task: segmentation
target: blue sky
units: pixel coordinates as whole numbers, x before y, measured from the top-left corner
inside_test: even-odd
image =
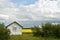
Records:
[[[27,5],[33,4],[37,1],[39,0],[12,0],[10,1],[17,5],[18,5],[22,4]]]
[[[3,22],[7,25],[14,21],[16,21],[20,23],[25,27],[27,27],[35,24],[35,25],[41,24],[43,22],[47,22],[47,21],[55,23],[55,22],[58,23],[59,22],[60,24],[60,0],[51,0],[53,1],[49,0],[0,0],[0,22]],[[32,23],[32,24],[31,25],[31,23]],[[37,23],[38,24],[36,24],[36,23]]]

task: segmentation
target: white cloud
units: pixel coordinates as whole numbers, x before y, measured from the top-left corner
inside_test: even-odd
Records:
[[[9,19],[9,16],[8,15],[0,14],[0,18],[3,19]]]
[[[56,12],[59,12],[60,13],[60,10],[58,6],[57,3],[60,2],[57,0],[57,2],[56,1],[47,1],[45,0],[45,1],[44,0],[40,0],[34,4],[27,6],[22,5],[22,6],[19,7],[22,8],[24,11],[26,11],[27,13],[30,13],[28,14],[29,15],[31,16],[32,20],[37,20],[37,19],[40,20],[42,17],[47,17],[43,19],[50,18],[51,19],[51,18],[57,18],[60,17],[60,16],[55,15]],[[58,13],[57,14],[58,14]],[[30,14],[31,14],[31,15]]]
[[[10,0],[0,0],[0,11],[1,13],[0,14],[4,14],[0,16],[0,17],[4,18],[9,19],[20,21],[28,21],[33,20],[34,21],[43,20],[47,19],[45,20],[50,19],[48,20],[55,18],[53,19],[58,18],[59,19],[60,15],[59,17],[60,11],[60,10],[58,6],[60,5],[57,5],[59,1],[55,2],[57,1],[51,1],[41,0],[37,0],[39,1],[34,4],[28,5],[24,5],[20,4],[17,8],[13,2],[10,2]],[[59,4],[60,4],[60,3],[59,2]],[[59,13],[59,14],[58,15],[58,13]],[[56,16],[56,14],[57,14],[57,15]]]

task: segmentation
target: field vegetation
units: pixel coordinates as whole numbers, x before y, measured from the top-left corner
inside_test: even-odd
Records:
[[[15,35],[10,36],[10,39],[8,40],[60,40],[59,38],[49,37],[37,37],[32,35],[34,34],[23,34],[22,36],[18,35],[13,36]]]
[[[56,24],[56,25],[49,23],[45,23],[47,24],[42,24],[42,25],[41,29],[39,26],[35,26],[30,29],[27,29],[23,30],[23,34],[21,35],[8,35],[10,34],[9,30],[6,29],[4,24],[0,24],[0,40],[60,40],[60,24]],[[29,31],[26,31],[27,30]]]

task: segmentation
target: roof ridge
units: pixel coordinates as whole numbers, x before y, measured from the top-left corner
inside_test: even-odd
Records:
[[[6,26],[6,28],[12,24],[15,23],[22,27],[23,28],[23,26],[22,26],[17,22],[15,21]]]

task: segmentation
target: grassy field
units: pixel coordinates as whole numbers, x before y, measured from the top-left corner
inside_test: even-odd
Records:
[[[14,35],[10,36],[10,39],[8,40],[22,40],[22,36],[18,35]]]
[[[10,36],[10,40],[60,40],[60,39],[52,38],[51,37],[49,38],[37,37],[36,37],[31,34],[23,34],[22,36],[18,35],[12,36],[14,35]]]

